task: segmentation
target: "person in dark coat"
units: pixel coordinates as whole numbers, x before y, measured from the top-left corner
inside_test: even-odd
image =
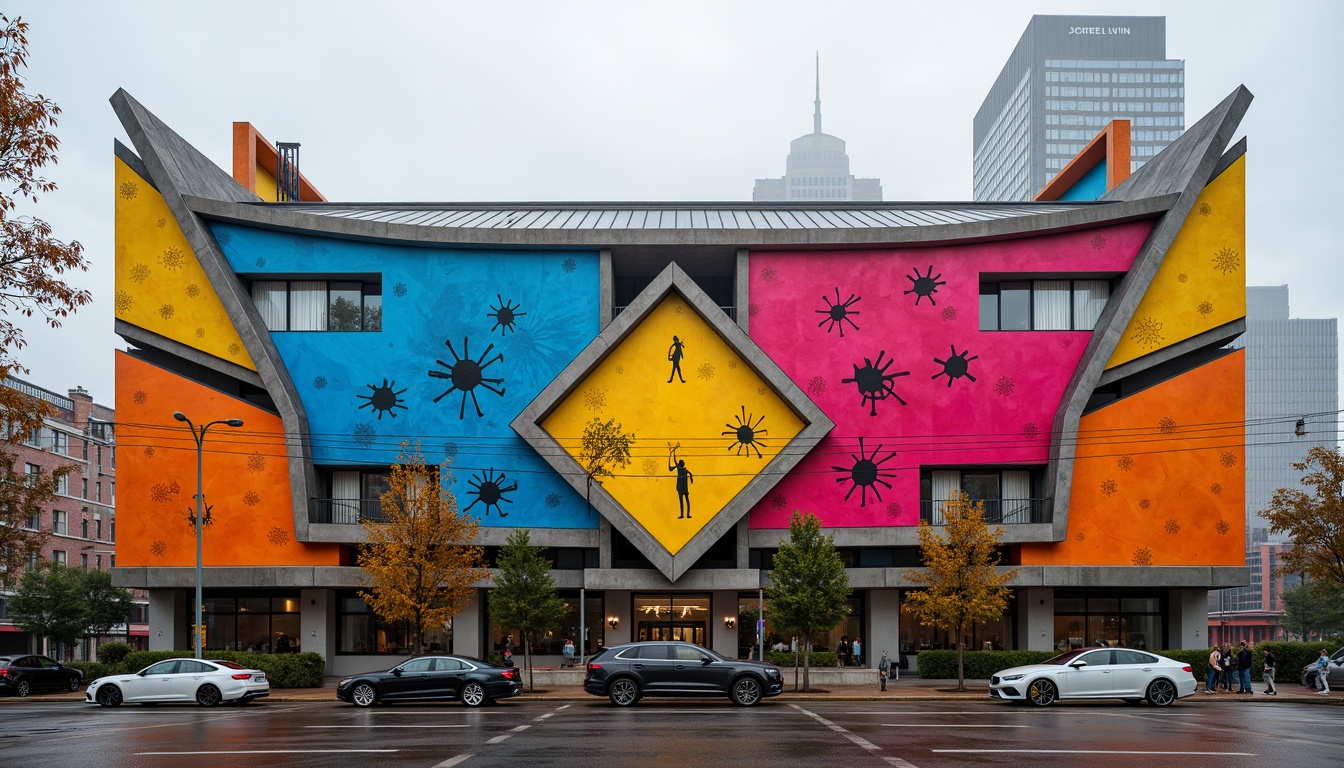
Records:
[[[1251,674],[1252,654],[1245,641],[1241,641],[1240,646],[1237,658],[1238,658],[1239,687],[1237,693],[1242,694],[1253,695],[1253,690],[1251,686]]]

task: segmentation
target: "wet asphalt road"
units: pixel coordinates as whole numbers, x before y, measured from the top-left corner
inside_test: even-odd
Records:
[[[399,768],[590,766],[605,768],[729,766],[737,768],[909,766],[931,768],[962,766],[1099,766],[1334,767],[1344,762],[1344,708],[1285,703],[1243,706],[1174,706],[1165,710],[1107,702],[1060,705],[1041,711],[993,702],[877,702],[770,700],[748,710],[715,700],[675,701],[645,700],[632,709],[618,710],[595,698],[590,701],[516,701],[473,710],[454,704],[408,704],[362,710],[330,702],[260,702],[246,707],[126,706],[112,710],[68,702],[9,703],[0,708],[0,763],[7,768],[68,768],[75,766],[154,768],[248,766],[395,766]]]

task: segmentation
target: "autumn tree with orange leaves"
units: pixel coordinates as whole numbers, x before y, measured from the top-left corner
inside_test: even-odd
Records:
[[[36,203],[41,194],[54,191],[57,185],[43,175],[43,168],[56,164],[59,142],[54,133],[61,108],[40,94],[28,94],[23,75],[28,59],[27,23],[0,14],[0,380],[27,371],[17,357],[26,344],[23,331],[12,318],[40,316],[53,329],[79,307],[91,302],[90,292],[70,286],[61,277],[64,273],[89,269],[79,242],[64,243],[52,236],[52,227],[43,220],[17,213],[18,202]],[[45,535],[24,525],[32,513],[52,498],[58,478],[47,472],[34,479],[14,467],[15,457],[8,447],[20,444],[50,412],[46,403],[10,387],[0,386],[0,487],[0,562],[10,574],[17,573],[32,553],[40,551]]]
[[[1344,586],[1344,450],[1316,446],[1309,449],[1305,461],[1292,464],[1293,468],[1304,473],[1300,483],[1306,490],[1295,488],[1280,488],[1275,491],[1268,508],[1259,514],[1268,521],[1270,532],[1289,534],[1295,545],[1280,556],[1279,574],[1307,574],[1315,583]]]
[[[446,467],[426,464],[417,447],[413,452],[403,445],[403,451],[389,471],[388,490],[380,499],[381,520],[367,519],[362,523],[368,539],[357,560],[366,575],[366,589],[359,592],[377,615],[390,622],[406,621],[416,630],[415,649],[421,649],[425,630],[445,626],[450,619],[473,601],[476,583],[489,576],[483,565],[483,548],[472,544],[480,527],[476,519],[460,512],[453,494],[445,487]]]
[[[921,521],[918,532],[924,569],[906,571],[905,576],[917,589],[907,594],[906,604],[918,619],[954,635],[957,640],[958,662],[958,691],[965,691],[963,666],[966,632],[972,625],[1000,617],[1006,608],[1010,590],[1004,585],[1018,574],[1018,570],[1000,571],[997,549],[1002,535],[1002,527],[990,529],[986,521],[983,501],[973,503],[964,493],[957,493],[956,498],[943,502],[945,536],[939,536],[934,527]]]

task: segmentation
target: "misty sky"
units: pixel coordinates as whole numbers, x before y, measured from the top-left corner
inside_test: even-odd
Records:
[[[754,178],[783,176],[789,140],[811,130],[814,52],[821,52],[824,130],[847,140],[853,174],[881,178],[886,200],[971,200],[972,118],[1033,13],[1167,16],[1167,57],[1186,61],[1186,122],[1190,126],[1241,83],[1256,95],[1241,132],[1248,137],[1248,282],[1253,285],[1289,284],[1294,317],[1339,317],[1344,300],[1343,248],[1329,232],[1344,211],[1344,152],[1341,148],[1344,2],[1012,2],[377,2],[171,2],[28,0],[6,3],[2,12],[31,22],[29,86],[60,104],[61,163],[47,173],[61,189],[27,210],[51,222],[60,238],[82,241],[93,267],[74,281],[94,291],[95,301],[57,332],[27,322],[29,346],[21,355],[33,383],[60,392],[81,384],[100,402],[113,405],[113,349],[125,346],[113,333],[113,139],[128,142],[107,101],[121,86],[220,166],[230,168],[232,121],[251,121],[271,140],[302,142],[302,171],[335,201],[750,200]]]

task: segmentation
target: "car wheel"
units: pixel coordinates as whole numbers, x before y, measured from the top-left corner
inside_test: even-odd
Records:
[[[1149,685],[1146,697],[1150,704],[1157,707],[1164,707],[1168,706],[1177,698],[1175,685],[1169,680],[1163,679],[1159,679],[1154,681]]]
[[[1042,707],[1048,706],[1056,701],[1057,695],[1057,689],[1055,685],[1052,681],[1044,679],[1039,679],[1034,681],[1028,686],[1027,693],[1028,700],[1034,705]]]
[[[468,681],[462,688],[460,697],[463,704],[469,707],[478,707],[485,703],[488,697],[484,688],[480,683],[473,681]]]
[[[31,691],[31,685],[29,681],[25,679],[19,679],[15,685],[14,690],[17,697],[27,697]]]
[[[751,706],[757,704],[763,695],[760,683],[754,677],[744,676],[733,682],[730,697],[734,703],[740,706]]]
[[[213,707],[219,704],[222,699],[219,689],[213,685],[208,684],[200,687],[196,693],[195,699],[198,704],[205,707]]]
[[[630,678],[620,678],[611,683],[608,690],[608,697],[613,705],[624,707],[634,705],[640,699],[640,692],[638,684]]]
[[[71,677],[68,683],[68,690],[71,692],[78,692],[82,685],[82,678],[75,676],[77,677]]]
[[[351,690],[351,700],[353,704],[359,707],[369,707],[377,701],[377,693],[371,684],[360,682]]]
[[[112,708],[120,706],[123,700],[122,694],[119,688],[114,685],[105,685],[98,690],[96,697],[96,701],[101,707]]]

